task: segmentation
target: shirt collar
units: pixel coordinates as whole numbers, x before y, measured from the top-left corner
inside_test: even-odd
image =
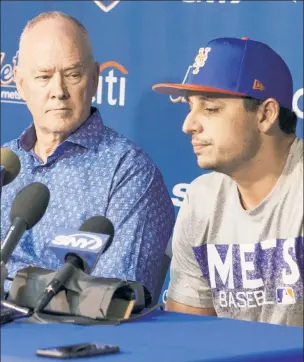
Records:
[[[105,127],[98,109],[92,106],[91,110],[91,114],[87,121],[82,124],[79,128],[66,139],[63,143],[71,143],[79,145],[88,149],[96,150],[99,144]],[[27,152],[31,150],[36,142],[37,138],[35,128],[33,124],[25,130],[21,135],[18,140],[19,147],[23,149]]]

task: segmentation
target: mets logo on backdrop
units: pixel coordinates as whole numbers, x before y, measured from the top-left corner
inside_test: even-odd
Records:
[[[94,0],[94,2],[99,8],[105,12],[108,12],[114,8],[120,1],[121,0],[115,0],[117,1],[111,0],[106,1],[104,0]]]
[[[15,82],[14,77],[14,68],[18,62],[18,50],[15,55],[11,59],[7,58],[6,53],[1,51],[1,103],[9,103],[26,104],[21,98],[18,93]]]

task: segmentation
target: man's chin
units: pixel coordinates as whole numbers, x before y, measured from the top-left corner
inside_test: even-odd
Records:
[[[209,162],[206,160],[200,160],[200,159],[198,156],[197,162],[199,167],[206,170],[214,170],[216,169],[216,165],[214,163],[210,162]]]
[[[209,163],[205,161],[206,162],[199,161],[198,159],[198,166],[202,169],[206,170],[207,171],[211,171],[220,173],[228,175],[230,175],[229,169],[223,165],[218,164],[209,162]]]
[[[54,123],[48,126],[47,124],[41,127],[44,131],[44,132],[54,134],[65,134],[70,133],[73,131],[71,125],[71,124],[65,122],[60,124],[54,122]]]

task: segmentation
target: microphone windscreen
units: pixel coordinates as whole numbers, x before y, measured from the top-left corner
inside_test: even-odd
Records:
[[[12,204],[10,215],[11,222],[17,217],[19,217],[26,221],[27,225],[27,229],[31,229],[34,225],[38,223],[43,216],[48,206],[49,201],[50,197],[50,193],[48,187],[43,184],[39,182],[35,182],[30,184],[21,190],[16,196]]]
[[[82,231],[94,233],[101,234],[109,235],[110,237],[107,244],[105,250],[104,248],[104,252],[108,249],[111,244],[113,240],[114,234],[114,227],[111,221],[105,217],[103,216],[94,216],[85,221],[81,226],[79,230]]]
[[[109,235],[113,237],[114,235],[114,227],[111,221],[105,217],[101,216],[94,216],[85,221],[81,226],[79,230],[82,231],[96,233]]]
[[[1,148],[0,153],[1,162],[1,166],[3,166],[5,170],[4,177],[2,185],[4,186],[8,184],[14,180],[19,173],[21,168],[20,163],[19,157],[17,156],[15,152],[8,148]]]

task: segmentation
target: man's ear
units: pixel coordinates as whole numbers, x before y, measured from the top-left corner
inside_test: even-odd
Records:
[[[26,100],[23,88],[23,78],[19,67],[17,66],[15,66],[14,69],[14,78],[18,92],[19,95],[25,102]]]
[[[278,128],[278,122],[277,122],[279,115],[280,110],[280,106],[276,100],[272,98],[269,98],[263,102],[260,106],[258,112],[258,126],[259,130],[263,133],[267,133],[272,132],[277,126]]]
[[[96,61],[94,61],[93,66],[93,83],[94,95],[96,94],[98,86],[99,80],[99,76],[100,72],[99,69],[100,67],[98,62]]]

